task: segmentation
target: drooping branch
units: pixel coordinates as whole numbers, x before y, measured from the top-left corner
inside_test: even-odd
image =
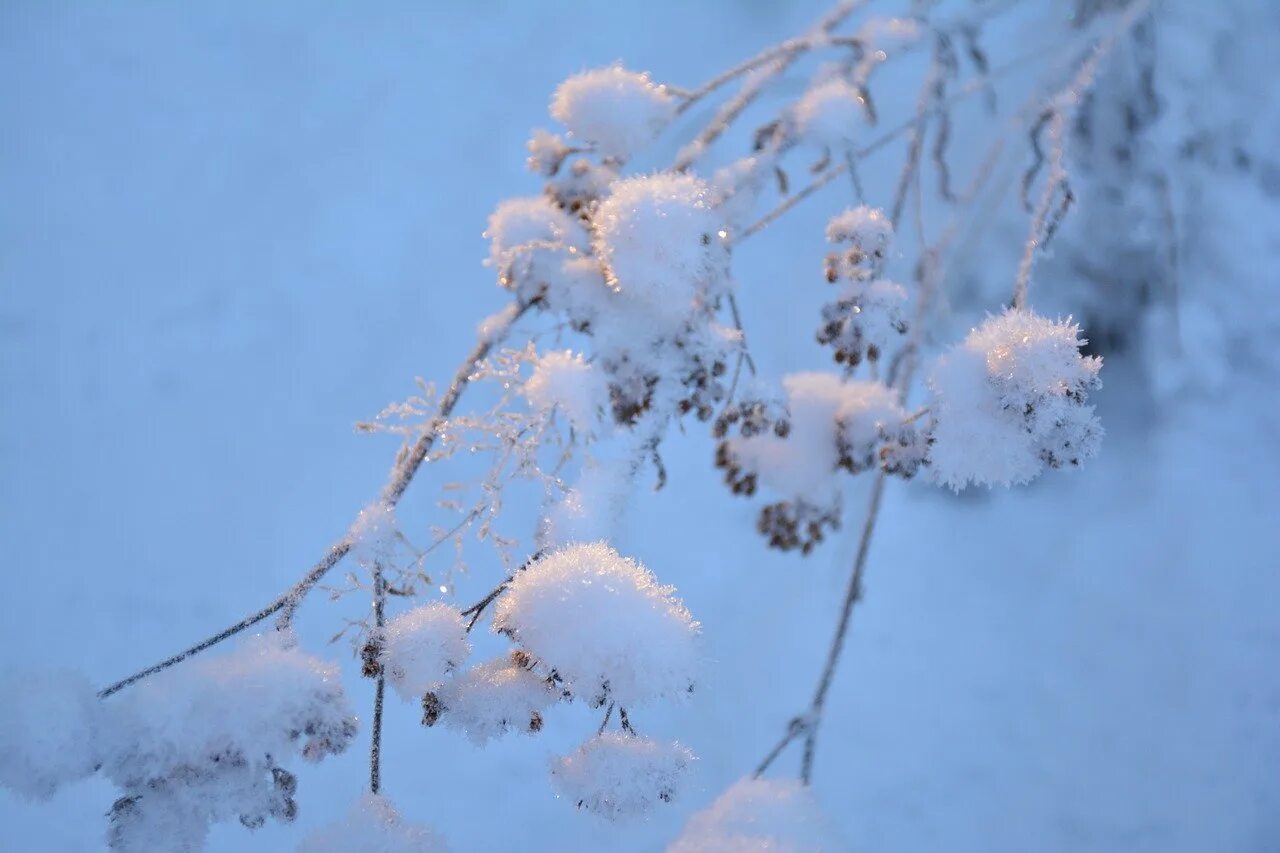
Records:
[[[471,382],[478,365],[492,350],[507,337],[515,324],[538,300],[511,304],[487,324],[476,345],[459,367],[434,416],[411,447],[400,452],[380,500],[393,508],[404,494],[465,390]],[[355,521],[352,526],[294,586],[260,610],[212,636],[162,661],[110,685],[99,692],[99,698],[106,698],[139,681],[173,666],[281,612],[281,627],[288,627],[297,606],[323,577],[349,553],[354,543]]]

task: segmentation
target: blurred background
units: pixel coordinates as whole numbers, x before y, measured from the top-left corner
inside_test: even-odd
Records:
[[[525,170],[525,142],[564,76],[618,60],[686,89],[812,23],[828,5],[820,0],[606,3],[52,3],[10,0],[0,5],[0,528],[6,559],[0,664],[74,666],[104,685],[231,623],[289,587],[382,485],[397,440],[356,434],[352,426],[415,392],[414,377],[445,381],[472,342],[476,323],[503,305],[481,231],[499,199],[539,192],[541,179]],[[1080,471],[1052,472],[1028,488],[952,495],[924,482],[891,483],[844,662],[830,698],[815,780],[817,794],[857,851],[1263,851],[1280,849],[1280,461],[1276,342],[1280,339],[1280,170],[1274,52],[1280,15],[1267,0],[1169,0],[1105,68],[1070,146],[1081,201],[1037,275],[1032,300],[1043,313],[1074,313],[1106,362],[1098,405],[1108,433],[1101,457]],[[856,521],[808,558],[766,550],[753,528],[756,506],[723,488],[706,430],[692,423],[664,446],[670,481],[661,493],[640,488],[617,543],[679,589],[707,637],[707,685],[685,704],[646,711],[637,724],[686,743],[701,757],[689,791],[650,820],[619,828],[554,799],[546,764],[595,729],[596,713],[566,706],[537,738],[512,737],[479,750],[454,733],[418,727],[416,708],[393,705],[387,721],[385,787],[409,818],[437,826],[457,850],[652,850],[760,759],[812,693],[855,548]],[[852,199],[834,183],[734,257],[745,323],[764,377],[829,366],[812,336],[824,292],[822,224]],[[1027,225],[1013,194],[970,224],[931,342],[944,346],[1006,301]],[[0,791],[0,847],[15,850],[99,850],[114,790],[97,778],[35,805]],[[215,826],[209,850],[280,850],[342,811],[365,784],[364,746],[301,773],[297,825]],[[983,31],[993,66],[1039,44],[1055,45],[1115,3],[1027,2]],[[347,643],[324,643],[364,602],[314,599],[298,624],[309,649],[342,661],[362,716],[369,694]],[[477,546],[461,571],[443,551],[437,571],[467,604],[506,574],[492,553]],[[719,154],[721,163],[747,149],[750,129],[803,91],[812,68],[796,68]],[[886,119],[912,111],[923,66],[906,62],[876,92]],[[976,100],[958,117],[953,156],[971,170],[986,121]],[[864,169],[870,200],[886,204],[903,158],[898,145]],[[441,484],[420,478],[400,518],[427,531]],[[654,166],[713,113],[708,104],[662,139]],[[1016,99],[1036,83],[1033,68],[1002,78],[1000,96]],[[1028,141],[1014,139],[999,166],[1015,177],[1028,163]],[[507,532],[528,542],[533,520],[514,513]],[[862,511],[865,482],[846,495],[851,520]],[[953,14],[994,4],[940,3]]]

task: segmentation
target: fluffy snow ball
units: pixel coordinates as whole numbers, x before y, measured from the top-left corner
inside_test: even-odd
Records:
[[[826,236],[828,241],[840,247],[838,252],[832,252],[832,259],[829,265],[829,277],[833,279],[840,276],[861,280],[869,278],[876,274],[888,253],[894,234],[893,226],[888,216],[881,209],[863,205],[844,211],[831,219],[826,228]]]
[[[1080,328],[1069,321],[1053,321],[1025,310],[1010,309],[973,329],[963,342],[938,359],[930,377],[933,442],[928,453],[935,480],[958,491],[971,483],[993,486],[1026,483],[1038,476],[1044,466],[1077,465],[1096,454],[1104,431],[1086,401],[1088,391],[1100,386],[1101,358],[1081,356]]]
[[[795,107],[794,117],[797,130],[801,136],[816,144],[842,150],[852,144],[865,121],[866,100],[858,87],[841,78],[832,78],[814,86],[805,93]]]
[[[745,778],[736,783],[726,791],[707,809],[692,816],[678,839],[668,846],[667,853],[719,853],[724,850],[739,853],[835,853],[848,850],[848,844],[838,836],[809,788],[796,779],[772,780]]]
[[[542,727],[542,712],[561,699],[559,693],[547,680],[512,658],[503,657],[476,665],[442,684],[439,689],[423,698],[423,724],[428,726],[441,725],[464,733],[478,746],[511,731],[536,732]]]
[[[711,191],[703,181],[690,175],[664,173],[619,180],[593,213],[596,255],[604,262],[608,283],[613,289],[654,316],[676,325],[689,318],[699,302],[709,299],[724,282],[726,259],[724,219],[713,206]]]
[[[498,600],[493,628],[509,635],[538,660],[557,671],[568,689],[598,704],[613,700],[627,707],[647,700],[686,694],[692,687],[699,657],[698,626],[671,587],[660,585],[654,575],[640,563],[622,556],[604,542],[569,545],[546,556],[516,574],[506,592]]]
[[[303,840],[298,849],[299,853],[447,853],[449,847],[439,835],[428,826],[405,821],[389,799],[375,794],[365,793],[353,803],[348,812],[341,820],[321,828]]]
[[[664,87],[654,84],[646,74],[633,72],[615,65],[572,75],[558,86],[551,101],[550,110],[551,116],[564,125],[575,139],[594,147],[602,157],[624,160],[651,142],[675,115],[676,102]]]
[[[379,657],[387,681],[405,701],[417,701],[470,655],[470,647],[463,618],[458,610],[440,602],[432,602],[412,609],[390,620],[383,631]]]
[[[662,742],[650,738],[615,732],[606,732],[593,737],[572,754],[554,761],[551,770],[553,785],[559,796],[575,803],[578,807],[611,820],[641,816],[648,813],[660,802],[669,802],[676,798],[685,772],[695,759],[692,752],[677,742]]]
[[[783,382],[787,395],[790,429],[784,438],[771,431],[748,437],[731,439],[727,444],[737,466],[758,476],[760,483],[788,498],[802,498],[825,507],[834,504],[838,496],[837,477],[844,458],[849,456],[848,466],[868,460],[887,436],[896,433],[906,417],[893,390],[878,382],[859,380],[844,381],[837,373],[807,372],[787,375]]]
[[[609,403],[608,381],[604,374],[579,355],[567,350],[543,354],[537,357],[532,374],[523,387],[523,394],[536,409],[546,412],[556,409],[561,410],[577,430],[592,433],[599,420],[599,414]]]
[[[29,799],[48,799],[60,786],[92,775],[98,760],[101,705],[89,680],[77,672],[60,670],[19,671],[0,674],[0,693],[5,697],[0,706],[0,784]]]
[[[490,216],[484,235],[490,242],[490,261],[499,266],[509,263],[512,253],[524,246],[548,244],[574,251],[584,250],[587,246],[585,235],[580,225],[545,196],[511,198],[502,201]]]

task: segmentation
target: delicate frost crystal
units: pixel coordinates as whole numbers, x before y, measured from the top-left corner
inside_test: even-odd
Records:
[[[665,321],[665,327],[654,331],[668,332],[690,317],[699,304],[718,294],[725,283],[724,218],[713,208],[709,187],[698,178],[681,174],[657,174],[631,178],[615,183],[610,194],[600,203],[593,216],[596,240],[596,252],[606,267],[608,284],[647,313]],[[634,327],[637,317],[627,320]]]
[[[551,115],[565,126],[575,138],[593,146],[602,157],[624,160],[651,142],[673,117],[676,103],[663,87],[653,84],[646,74],[635,73],[615,65],[573,75],[560,84],[554,94],[550,109]]]
[[[685,772],[695,758],[692,752],[677,742],[659,742],[651,738],[606,731],[588,741],[572,754],[556,760],[552,767],[552,782],[558,794],[586,810],[611,820],[647,814],[658,802],[670,802],[677,796]]]
[[[424,700],[424,725],[434,725],[437,721],[448,728],[464,732],[478,746],[513,730],[531,733],[541,728],[542,712],[561,699],[559,693],[545,680],[507,656],[476,665],[446,682]]]
[[[849,847],[837,834],[809,788],[797,780],[772,780],[745,778],[736,783],[726,791],[707,809],[692,816],[678,839],[668,846],[667,853],[816,853],[836,853]]]
[[[877,446],[902,428],[905,415],[893,391],[881,383],[860,380],[844,381],[833,373],[810,372],[787,375],[783,383],[787,392],[790,429],[784,438],[771,431],[750,437],[729,439],[727,447],[741,469],[757,474],[760,482],[786,497],[802,497],[815,505],[828,506],[837,500],[836,475],[846,456],[861,465],[874,455]]]
[[[933,443],[928,454],[936,480],[958,490],[971,483],[1011,485],[1028,482],[1039,474],[1044,466],[1076,465],[1097,453],[1103,430],[1086,401],[1088,391],[1100,386],[1101,358],[1081,356],[1080,328],[1070,321],[1056,322],[1024,310],[1010,309],[971,331],[964,341],[939,359],[930,378]]]
[[[448,853],[448,844],[428,826],[406,822],[388,798],[366,792],[354,802],[343,819],[320,829],[303,840],[298,849],[298,853]]]
[[[458,610],[441,602],[430,602],[400,615],[390,621],[382,632],[379,657],[387,681],[405,701],[415,701],[439,683],[470,655],[470,644],[466,635],[466,625]]]
[[[819,83],[808,90],[795,106],[794,117],[799,134],[815,143],[842,151],[854,142],[859,131],[865,123],[866,101],[858,87],[838,76]]]
[[[61,786],[92,775],[99,760],[102,706],[91,683],[81,673],[65,670],[36,670],[25,672],[6,671],[0,678],[0,755],[0,785],[32,799],[47,799]]]
[[[607,378],[580,355],[566,350],[547,353],[538,357],[532,374],[523,387],[524,395],[534,407],[542,411],[561,410],[579,431],[592,433],[599,420],[599,413],[608,406],[609,399]]]
[[[195,660],[158,674],[105,705],[111,736],[101,770],[125,792],[112,809],[110,843],[119,850],[196,849],[211,822],[237,818],[248,827],[259,826],[269,817],[286,821],[294,819],[296,778],[282,766],[295,754],[312,761],[346,749],[356,730],[342,691],[337,668],[300,651],[286,632],[279,633],[252,638],[226,657]]]
[[[515,576],[506,592],[498,599],[493,628],[510,635],[536,659],[557,671],[567,688],[596,702],[616,701],[627,707],[653,698],[682,695],[691,689],[698,663],[697,624],[669,586],[661,586],[648,569],[601,543],[569,545],[540,559]]]

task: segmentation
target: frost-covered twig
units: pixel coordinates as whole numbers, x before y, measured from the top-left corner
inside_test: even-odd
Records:
[[[385,689],[385,667],[379,662],[375,682],[374,704],[371,731],[370,756],[370,792],[375,795],[380,792],[381,782],[381,754],[383,710]],[[375,641],[379,648],[384,643],[386,586],[381,563],[376,561],[373,564],[373,609],[375,629]]]
[[[702,156],[712,143],[722,135],[751,103],[756,99],[770,82],[779,77],[799,58],[801,50],[783,51],[762,67],[753,65],[755,72],[749,77],[736,95],[722,106],[710,123],[687,145],[678,153],[673,167],[674,171],[686,171]],[[828,33],[864,4],[867,0],[842,0],[816,24],[809,39]],[[802,38],[799,43],[808,41]]]
[[[452,412],[480,362],[507,336],[514,325],[536,302],[532,300],[512,304],[486,323],[473,350],[461,364],[439,406],[437,414],[428,424],[412,447],[399,454],[381,498],[383,504],[393,507],[398,503],[436,439],[439,430]],[[106,698],[139,681],[173,666],[281,612],[282,627],[291,623],[293,611],[320,579],[349,553],[353,546],[353,527],[326,552],[325,556],[285,593],[262,609],[218,633],[160,662],[112,684],[99,692],[100,698]]]
[[[1097,43],[1070,82],[1053,97],[1032,131],[1033,150],[1037,157],[1023,181],[1023,194],[1026,199],[1031,183],[1043,162],[1047,167],[1045,183],[1032,217],[1030,233],[1024,247],[1014,284],[1012,304],[1016,309],[1025,307],[1035,257],[1045,249],[1074,198],[1069,182],[1065,161],[1066,127],[1086,92],[1091,88],[1101,62],[1119,42],[1149,10],[1149,0],[1133,0],[1119,17],[1111,31]],[[1042,136],[1048,139],[1048,154],[1042,151]]]

